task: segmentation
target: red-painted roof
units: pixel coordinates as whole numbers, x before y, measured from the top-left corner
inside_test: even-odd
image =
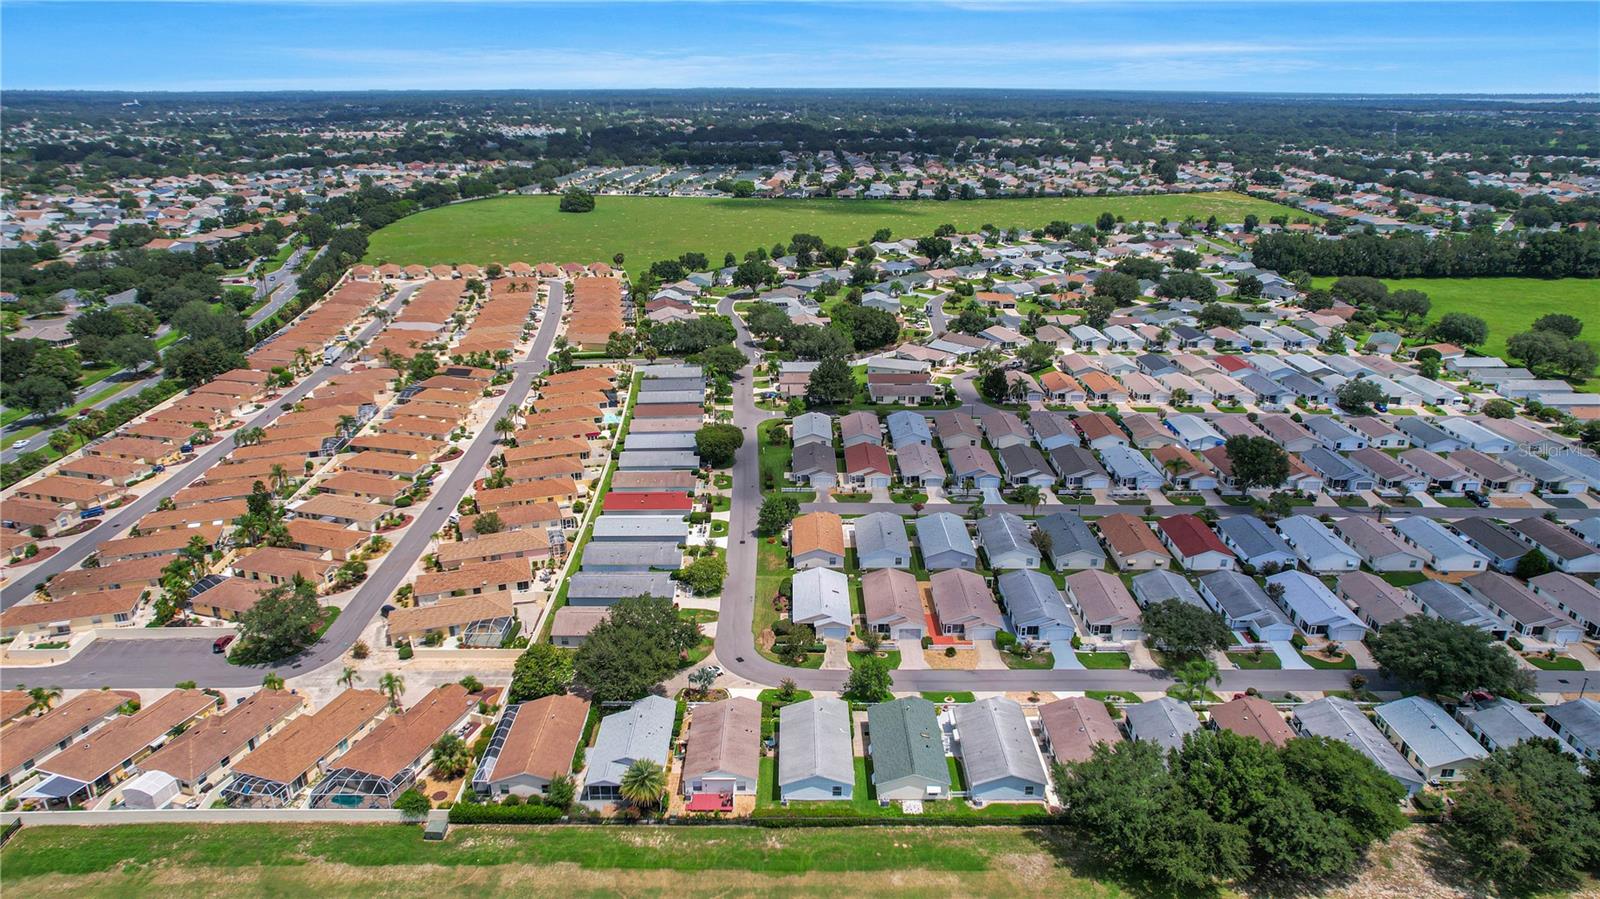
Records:
[[[1159,520],[1158,525],[1181,555],[1188,557],[1196,556],[1208,551],[1214,551],[1229,555],[1233,555],[1211,529],[1199,517],[1189,514],[1178,514]]]
[[[692,510],[692,500],[686,493],[675,491],[659,492],[643,491],[641,492],[609,492],[604,499],[603,507],[606,512],[634,511],[673,511],[687,513]]]
[[[1231,355],[1222,355],[1213,357],[1212,361],[1230,373],[1240,371],[1250,367],[1248,363],[1240,357]]]
[[[891,473],[889,459],[885,450],[880,446],[868,443],[860,443],[845,449],[845,468],[847,473],[853,474],[870,470],[887,475]]]

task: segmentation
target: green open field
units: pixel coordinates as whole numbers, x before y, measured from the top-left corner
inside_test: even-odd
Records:
[[[335,824],[129,825],[110,827],[25,827],[0,852],[6,891],[20,896],[123,897],[159,895],[165,899],[194,896],[478,896],[500,894],[590,896],[828,896],[932,896],[1109,897],[1174,895],[1160,884],[1118,881],[1083,863],[1069,830],[1050,827],[871,827],[768,829],[749,827],[521,827],[455,826],[443,842],[425,843],[417,826]],[[1371,851],[1368,866],[1351,881],[1307,893],[1341,897],[1461,894],[1455,860],[1431,826],[1407,828]],[[1211,899],[1228,899],[1242,894],[1222,888]],[[1577,893],[1592,892],[1595,882],[1586,878]]]
[[[1432,322],[1448,312],[1466,312],[1483,318],[1489,329],[1488,341],[1481,349],[1491,355],[1503,354],[1507,338],[1528,329],[1537,318],[1547,313],[1558,312],[1574,315],[1587,322],[1584,337],[1591,341],[1600,341],[1600,282],[1584,279],[1481,278],[1443,279],[1416,278],[1384,280],[1390,290],[1415,289],[1428,294],[1432,302],[1428,318]],[[1315,287],[1328,287],[1335,278],[1316,278]]]
[[[830,243],[856,243],[869,239],[878,228],[889,228],[896,238],[927,236],[947,222],[966,232],[990,223],[999,227],[1042,227],[1055,219],[1087,224],[1105,210],[1132,220],[1181,219],[1190,215],[1236,222],[1252,211],[1263,220],[1278,214],[1307,218],[1304,212],[1230,192],[1204,194],[941,201],[783,200],[598,196],[594,212],[583,214],[559,213],[557,197],[502,197],[436,208],[403,219],[371,235],[367,262],[408,264],[609,261],[618,251],[626,254],[626,268],[635,275],[654,261],[693,251],[703,252],[717,265],[728,251],[740,256],[753,248],[788,241],[794,233],[814,233]]]

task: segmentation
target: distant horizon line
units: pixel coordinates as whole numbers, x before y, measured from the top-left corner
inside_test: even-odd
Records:
[[[135,94],[174,96],[261,96],[379,94],[385,95],[462,94],[608,94],[649,93],[678,94],[700,92],[756,93],[767,92],[795,93],[884,92],[914,94],[927,93],[1040,94],[1075,95],[1156,95],[1253,97],[1320,97],[1354,99],[1581,99],[1600,100],[1600,91],[1578,92],[1544,91],[1520,92],[1489,91],[1425,92],[1249,91],[1137,88],[1084,88],[1080,89],[1013,87],[1002,88],[953,86],[931,87],[744,87],[708,85],[691,87],[501,88],[336,88],[189,90],[166,88],[83,88],[49,87],[8,88],[0,90],[0,104],[7,95],[42,94],[109,95]]]

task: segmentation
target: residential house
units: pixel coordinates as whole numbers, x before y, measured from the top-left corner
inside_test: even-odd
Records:
[[[1470,546],[1488,559],[1489,566],[1494,570],[1509,574],[1515,571],[1518,561],[1532,549],[1521,541],[1516,534],[1497,522],[1486,518],[1457,519],[1450,523],[1454,531]]]
[[[1287,517],[1278,521],[1278,530],[1308,570],[1317,574],[1356,570],[1361,566],[1361,557],[1316,518],[1304,514]]]
[[[649,759],[665,770],[669,767],[670,747],[677,707],[674,701],[665,697],[651,695],[639,700],[628,709],[602,718],[593,745],[585,754],[588,765],[581,797],[582,801],[603,804],[622,800],[621,786],[624,776],[633,763],[641,759]]]
[[[1221,614],[1232,630],[1247,630],[1255,634],[1256,638],[1265,642],[1291,640],[1295,630],[1293,625],[1254,579],[1234,571],[1216,571],[1199,576],[1199,593],[1211,608]]]
[[[1044,540],[1036,542],[1048,556],[1053,569],[1059,572],[1066,572],[1081,569],[1104,569],[1106,562],[1105,552],[1082,517],[1072,512],[1056,512],[1041,517],[1035,522],[1038,532]]]
[[[968,531],[965,522],[959,517],[947,511],[921,515],[916,521],[918,546],[923,558],[923,567],[933,571],[956,568],[971,570],[976,568],[978,560],[977,549]]]
[[[980,575],[965,569],[952,569],[936,572],[930,578],[930,597],[935,620],[941,635],[977,642],[991,640],[997,632],[1004,629],[1005,624],[988,586]]]
[[[1454,721],[1441,707],[1417,695],[1378,705],[1373,711],[1378,729],[1398,748],[1402,755],[1430,783],[1451,783],[1464,779],[1488,754],[1469,733]]]
[[[1341,642],[1360,641],[1370,629],[1317,578],[1300,571],[1286,571],[1266,578],[1269,589],[1274,583],[1282,586],[1282,596],[1278,603],[1296,626],[1308,636],[1322,636],[1331,641]]]
[[[1237,560],[1233,554],[1203,520],[1193,514],[1176,514],[1157,521],[1157,531],[1162,543],[1170,549],[1173,555],[1184,568],[1193,571],[1207,571],[1231,569]]]
[[[1298,558],[1286,542],[1265,522],[1255,516],[1229,516],[1218,521],[1216,529],[1224,545],[1234,553],[1238,559],[1257,569],[1293,567],[1298,563]]]
[[[1592,698],[1584,697],[1545,707],[1546,724],[1556,733],[1558,738],[1591,763],[1600,759],[1600,702]]]
[[[811,624],[819,638],[832,639],[843,639],[848,636],[853,626],[847,577],[841,572],[825,568],[810,568],[798,572],[792,579],[792,620],[797,624]]]
[[[1291,723],[1297,733],[1307,736],[1324,737],[1345,743],[1367,758],[1404,787],[1408,796],[1420,792],[1426,782],[1354,702],[1342,697],[1330,696],[1296,706],[1291,714]]]
[[[953,710],[956,749],[961,758],[968,794],[972,799],[985,802],[1008,801],[1042,801],[1049,784],[1044,765],[1029,725],[1020,705],[1014,700],[1004,697],[989,697],[975,702],[956,704]]]
[[[1559,740],[1557,734],[1536,715],[1523,705],[1504,698],[1497,698],[1481,703],[1464,704],[1457,709],[1457,717],[1466,730],[1488,750],[1509,749],[1522,742],[1530,740]]]
[[[1055,761],[1063,764],[1086,761],[1092,757],[1094,747],[1099,744],[1116,744],[1125,739],[1120,729],[1107,710],[1104,702],[1086,697],[1070,697],[1049,703],[1039,708],[1039,717],[1044,733],[1043,745]]]
[[[1363,571],[1339,574],[1336,584],[1336,594],[1361,617],[1373,630],[1380,630],[1387,625],[1411,615],[1422,614],[1422,609],[1405,591],[1392,585],[1376,575]]]
[[[1257,696],[1246,695],[1211,707],[1209,711],[1211,724],[1218,729],[1229,731],[1278,748],[1285,746],[1296,735],[1270,701]]]
[[[800,569],[819,567],[842,569],[845,563],[845,543],[842,519],[837,514],[829,512],[814,512],[796,517],[791,524],[790,537],[790,548],[794,567]]]
[[[947,447],[947,453],[952,475],[958,485],[971,488],[1000,488],[1002,481],[1002,476],[992,456],[980,447],[962,446],[951,448]]]
[[[1050,463],[1058,476],[1063,487],[1076,493],[1110,488],[1110,477],[1092,452],[1084,447],[1068,445],[1048,451]]]
[[[909,568],[912,563],[912,553],[903,518],[897,514],[878,512],[855,518],[853,531],[857,565],[864,570],[883,568]]]
[[[921,590],[915,576],[904,570],[893,568],[880,568],[863,574],[860,581],[866,626],[889,640],[918,644],[927,633],[926,615],[921,600]]]
[[[849,801],[853,798],[854,768],[851,713],[847,702],[834,697],[819,697],[785,706],[779,710],[777,780],[781,798],[785,801]]]
[[[1031,528],[1026,520],[1009,512],[997,512],[979,520],[977,524],[978,541],[991,568],[998,569],[1039,568],[1040,556],[1032,538]]]
[[[1410,517],[1397,519],[1393,525],[1393,529],[1407,545],[1419,551],[1434,570],[1446,574],[1485,571],[1489,565],[1487,557],[1473,548],[1460,537],[1435,520],[1425,518]]]
[[[1497,572],[1485,572],[1464,579],[1460,584],[1470,597],[1487,608],[1519,635],[1561,646],[1582,639],[1583,628],[1548,603],[1519,581]]]
[[[682,789],[689,811],[731,811],[734,795],[755,795],[760,772],[761,704],[751,698],[735,697],[695,706],[689,720],[681,777]]]
[[[1129,737],[1133,739],[1155,743],[1164,752],[1182,749],[1186,735],[1200,730],[1202,724],[1189,706],[1169,697],[1162,697],[1153,701],[1129,705],[1124,709]]]
[[[873,763],[872,781],[877,795],[881,800],[924,800],[946,798],[952,786],[940,727],[933,703],[921,697],[909,697],[869,706],[867,713],[867,748]]]
[[[1102,538],[1112,558],[1121,570],[1145,570],[1153,568],[1165,568],[1170,564],[1171,558],[1164,545],[1143,520],[1127,513],[1115,513],[1101,518],[1096,522]]]
[[[1070,643],[1075,631],[1074,623],[1060,592],[1050,577],[1038,571],[1015,570],[1002,573],[997,579],[997,585],[1009,619],[1012,633],[1019,637],[1058,646]]]
[[[1083,622],[1087,634],[1116,642],[1137,641],[1142,638],[1142,614],[1138,605],[1119,578],[1106,572],[1097,570],[1084,570],[1068,576],[1064,579],[1065,594],[1071,605]]]

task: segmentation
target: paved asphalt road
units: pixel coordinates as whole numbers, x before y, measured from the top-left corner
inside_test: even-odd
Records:
[[[32,593],[44,579],[75,566],[91,553],[103,540],[129,526],[160,503],[200,477],[232,449],[234,442],[231,434],[206,447],[191,461],[172,474],[160,485],[135,501],[120,509],[97,527],[85,533],[44,562],[27,570],[0,591],[0,608],[8,608]],[[282,406],[294,404],[341,370],[336,363],[318,369],[248,422],[244,427],[266,426],[282,414]],[[384,326],[384,320],[375,317],[358,335],[359,340],[368,341]],[[399,291],[388,306],[394,312],[417,286],[411,285]]]
[[[254,329],[289,302],[298,290],[297,276],[293,270],[305,253],[304,247],[295,251],[282,267],[266,276],[260,283],[258,289],[275,292],[272,300],[248,319],[246,329]],[[75,403],[112,385],[107,381],[129,380],[125,388],[93,404],[90,408],[103,409],[122,399],[130,397],[155,384],[156,369],[151,369],[132,375],[125,371],[114,374],[110,379],[79,389],[75,396]],[[0,461],[11,462],[24,452],[47,446],[51,435],[66,423],[62,422],[32,436],[24,449],[13,445],[0,450]],[[28,427],[32,417],[16,421],[4,429],[8,432]],[[169,327],[164,324],[154,335],[158,339],[168,333]]]
[[[156,385],[158,370],[148,369],[142,372],[131,374],[124,370],[92,385],[79,389],[74,396],[74,403],[80,402],[89,396],[104,390],[116,383],[125,381],[125,386],[116,392],[92,404],[89,408],[104,409],[122,399],[134,396],[145,389]],[[31,436],[24,448],[15,443],[0,451],[0,461],[11,462],[23,453],[47,447],[51,436],[68,422],[64,420]],[[4,430],[9,432],[29,427],[36,423],[33,415],[14,422]]]
[[[283,307],[299,291],[298,276],[295,271],[306,251],[303,247],[295,250],[281,268],[266,275],[261,281],[258,289],[272,294],[272,299],[247,320],[247,330],[256,328]],[[317,256],[324,251],[319,248]]]
[[[64,665],[34,668],[10,668],[0,673],[0,684],[48,684],[65,688],[94,688],[109,684],[124,687],[163,687],[187,679],[212,687],[243,687],[259,684],[266,669],[275,670],[290,678],[338,661],[407,576],[416,560],[426,551],[434,533],[441,530],[492,453],[496,436],[492,428],[485,428],[470,443],[452,471],[397,542],[369,574],[322,640],[304,654],[270,666],[241,667],[228,664],[222,656],[211,652],[211,639],[168,639],[155,643],[140,641],[98,641]],[[527,358],[513,367],[517,374],[488,422],[506,415],[523,401],[536,375],[544,371],[565,303],[564,286],[555,283],[551,290],[546,315]],[[394,307],[414,286],[398,295]]]

